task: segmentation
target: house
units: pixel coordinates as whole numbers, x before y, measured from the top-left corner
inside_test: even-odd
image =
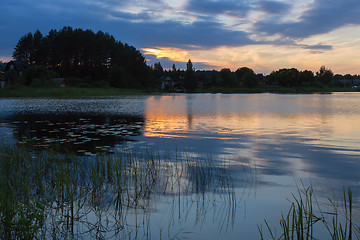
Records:
[[[163,77],[162,76],[161,81],[162,79],[161,90],[173,90],[174,86],[174,84],[173,80],[169,77]]]
[[[345,87],[349,87],[356,86],[360,84],[360,80],[358,79],[339,79],[337,85],[340,86]]]
[[[31,67],[32,66],[25,61],[11,61],[8,63],[7,64],[5,68],[5,71],[14,70],[20,75],[18,76],[22,76],[24,70],[25,70]]]
[[[66,80],[63,78],[53,78],[52,81],[58,86],[62,87],[66,87],[67,83],[66,85]]]
[[[360,84],[360,79],[353,79],[352,82],[353,86],[359,86]]]

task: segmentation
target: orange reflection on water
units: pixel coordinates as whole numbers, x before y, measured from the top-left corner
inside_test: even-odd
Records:
[[[206,137],[206,133],[216,134],[216,138],[220,139],[230,137],[234,134],[250,134],[254,136],[261,135],[283,133],[294,131],[299,134],[311,131],[329,131],[328,116],[317,113],[296,113],[288,114],[272,112],[265,113],[260,109],[262,102],[252,96],[250,97],[251,104],[245,104],[239,107],[241,104],[236,96],[232,97],[228,95],[226,101],[221,100],[223,96],[214,94],[199,97],[188,95],[154,96],[150,97],[146,100],[145,111],[145,115],[144,136],[168,138],[175,137],[186,137],[189,132],[205,133],[202,137]]]
[[[265,141],[277,141],[281,139],[288,142],[289,137],[294,137],[305,144],[340,147],[344,149],[355,148],[359,145],[358,135],[360,127],[357,123],[358,115],[354,106],[349,106],[348,96],[306,95],[301,96],[273,95],[225,95],[219,94],[183,95],[154,96],[147,98],[145,106],[145,113],[144,136],[149,137],[172,138],[204,138],[229,139],[235,141],[244,142],[243,137],[251,137],[251,145]]]
[[[149,137],[155,137],[170,138],[174,136],[171,134],[180,130],[185,132],[189,127],[186,106],[183,101],[184,101],[184,96],[154,96],[147,99],[145,109],[145,115],[144,136]]]

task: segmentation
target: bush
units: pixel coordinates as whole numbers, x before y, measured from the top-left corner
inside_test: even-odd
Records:
[[[124,69],[120,67],[116,66],[114,66],[110,71],[108,75],[108,79],[110,86],[120,88],[124,88],[128,87],[128,78],[126,73]]]
[[[72,87],[76,87],[80,86],[81,82],[82,84],[82,79],[77,77],[69,77],[71,78],[66,78],[66,80],[67,86]]]
[[[14,70],[10,70],[6,72],[5,73],[5,78],[6,84],[11,86],[18,85],[23,83],[19,77],[18,73]],[[10,79],[10,82],[8,82],[8,79]]]
[[[51,79],[43,78],[36,78],[32,80],[31,87],[57,87],[57,84],[53,81]]]
[[[25,85],[32,86],[50,86],[55,85],[49,82],[52,82],[51,79],[59,77],[58,73],[48,69],[44,66],[34,66],[34,67],[26,69],[23,76],[24,81]],[[34,83],[32,82],[35,81]]]

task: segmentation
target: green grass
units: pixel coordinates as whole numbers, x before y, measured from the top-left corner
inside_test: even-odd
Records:
[[[318,239],[316,236],[316,230],[322,228],[326,229],[328,233],[328,239],[339,240],[343,240],[360,239],[360,227],[354,224],[352,220],[353,204],[352,199],[353,199],[351,187],[343,190],[342,207],[340,207],[336,201],[329,198],[331,208],[325,211],[321,209],[319,204],[316,200],[312,187],[306,187],[303,185],[298,188],[298,195],[293,194],[290,202],[291,206],[286,214],[282,214],[282,218],[280,220],[280,236],[277,236],[275,227],[274,229],[267,220],[264,220],[266,228],[264,232],[262,226],[258,226],[261,239],[286,240],[307,240]],[[267,238],[264,238],[266,233]]]
[[[37,97],[51,98],[54,97],[61,98],[84,97],[102,97],[113,96],[136,95],[158,94],[167,93],[158,89],[130,89],[108,88],[91,88],[69,87],[62,88],[58,87],[45,87],[41,88],[29,87],[16,87],[10,88],[0,89],[0,98],[18,98],[22,97],[26,98]],[[304,93],[320,93],[343,92],[355,92],[359,91],[358,89],[346,88],[314,88],[310,87],[304,88],[267,87],[259,87],[255,88],[220,88],[198,89],[193,93],[287,93],[291,94]]]
[[[150,91],[146,91],[141,89],[129,89],[107,88],[90,88],[68,87],[62,88],[58,87],[50,88],[44,88],[22,87],[16,88],[10,88],[0,89],[0,98],[8,98],[12,97],[16,98],[21,97],[57,97],[61,98],[80,97],[100,97],[113,96],[136,95],[145,95],[151,93]]]
[[[298,94],[309,93],[307,94],[316,93],[321,93],[344,92],[357,92],[360,90],[358,89],[349,88],[331,87],[318,87],[320,88],[312,87],[296,87],[292,88],[282,87],[275,87],[263,86],[265,87],[245,88],[223,88],[217,87],[219,88],[202,89],[198,89],[194,92],[201,93],[206,93],[204,92],[214,93],[229,93],[227,94],[236,93],[275,93],[294,94]]]

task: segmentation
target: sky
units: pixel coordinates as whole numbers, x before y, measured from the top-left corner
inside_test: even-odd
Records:
[[[13,50],[19,39],[29,32],[39,30],[46,36],[51,29],[60,29],[65,26],[107,32],[119,40],[135,47],[143,53],[149,65],[160,62],[164,68],[170,68],[174,63],[177,68],[186,68],[186,63],[190,58],[197,70],[229,68],[234,71],[242,66],[250,67],[257,73],[268,74],[275,70],[294,67],[300,70],[311,70],[315,72],[323,65],[335,73],[344,74],[360,74],[360,0],[354,0],[75,0],[1,0],[0,10],[0,60],[7,61],[11,59]]]

